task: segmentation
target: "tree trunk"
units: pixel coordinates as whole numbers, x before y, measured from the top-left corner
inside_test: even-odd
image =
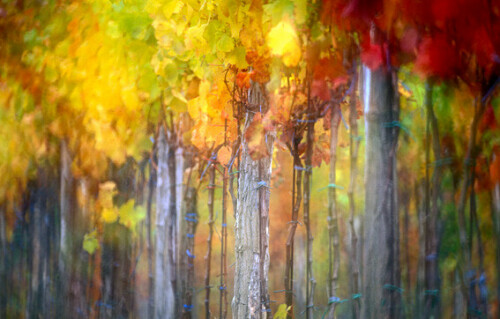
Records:
[[[336,195],[336,163],[337,157],[338,131],[340,120],[340,104],[331,101],[332,114],[331,112],[330,139],[330,164],[329,181],[330,185],[329,190],[328,221],[329,239],[329,283],[328,287],[329,299],[329,305],[328,318],[333,319],[335,315],[335,309],[339,299],[336,295],[340,263],[339,237],[338,218],[338,213]]]
[[[227,315],[227,288],[226,284],[227,268],[227,205],[228,177],[229,179],[228,167],[224,166],[223,178],[222,197],[222,212],[221,235],[221,242],[220,265],[220,286],[219,284],[220,298],[219,307],[220,311],[219,318],[221,319],[225,319]],[[226,131],[227,133],[227,120],[225,126]]]
[[[308,101],[308,109],[306,141],[305,164],[305,169],[303,189],[303,206],[304,224],[306,228],[306,235],[307,239],[306,250],[306,319],[314,319],[314,298],[316,282],[313,273],[313,242],[314,236],[312,235],[310,210],[311,192],[312,166],[312,161],[314,137],[314,126],[316,119],[316,117],[311,106],[311,100],[309,96]]]
[[[176,211],[175,198],[175,155],[174,150],[168,143],[166,134],[161,127],[158,139],[158,165],[156,195],[156,231],[155,262],[155,319],[171,319],[176,318],[177,310],[175,284],[176,251],[177,223],[175,216]]]
[[[423,188],[424,180],[418,180],[415,186],[415,205],[417,213],[418,219],[418,237],[419,249],[417,269],[417,276],[415,294],[415,318],[421,318],[423,313],[423,290],[425,274],[424,272],[425,268],[424,266],[425,262],[425,231],[424,227],[425,223],[425,208],[421,201],[422,196],[421,196],[424,192]]]
[[[193,317],[192,311],[194,298],[194,255],[194,247],[195,249],[194,241],[196,229],[198,221],[197,198],[196,189],[192,187],[187,188],[184,207],[184,216],[181,229],[184,236],[180,242],[180,262],[179,274],[181,286],[180,293],[182,298],[181,302],[183,306],[182,311],[182,318],[188,319]]]
[[[60,297],[67,299],[67,304],[64,305],[62,312],[65,317],[77,318],[85,316],[86,308],[84,298],[85,297],[82,279],[82,267],[80,259],[82,252],[82,242],[85,231],[81,218],[81,210],[77,207],[76,198],[76,181],[73,176],[71,171],[72,159],[66,142],[62,140],[61,145],[60,207],[61,227],[59,261],[59,270],[61,274],[61,280],[64,294]]]
[[[232,301],[233,319],[246,318],[270,318],[268,284],[269,254],[268,246],[269,242],[269,206],[271,171],[274,136],[266,132],[265,144],[269,155],[257,160],[251,159],[248,143],[243,134],[239,182],[237,211],[235,223],[235,244],[236,254],[234,289],[234,296]],[[249,106],[259,106],[255,111],[268,109],[264,89],[257,83],[252,83],[249,93]],[[254,118],[252,110],[247,110],[244,133]]]
[[[153,194],[155,190],[156,178],[156,172],[151,162],[149,166],[149,170],[148,195],[147,204],[146,227],[147,237],[148,271],[148,308],[147,315],[149,319],[154,318],[154,285],[153,262],[153,255],[154,247],[152,239],[152,212]]]
[[[494,228],[495,243],[496,245],[495,250],[496,256],[495,254],[496,264],[496,277],[497,281],[496,296],[497,303],[500,304],[500,183],[496,182],[492,190],[492,196],[491,209],[492,217]],[[500,311],[497,311],[497,318],[500,318]]]
[[[7,305],[9,292],[9,288],[8,280],[11,281],[10,271],[8,274],[9,269],[9,265],[10,255],[7,250],[8,245],[7,241],[6,230],[6,219],[5,217],[7,213],[6,204],[2,204],[0,210],[0,284],[4,287],[0,291],[0,318],[7,318]]]
[[[424,296],[425,302],[424,311],[424,318],[439,318],[440,283],[438,263],[439,244],[438,223],[440,213],[439,200],[441,190],[440,186],[441,182],[441,174],[439,165],[432,165],[428,158],[426,165],[427,171],[431,165],[435,168],[432,175],[432,185],[427,185],[429,191],[426,195],[427,208],[425,222],[426,235],[425,242],[426,257],[425,258],[425,287]],[[428,132],[427,137],[427,146],[429,149],[432,139],[432,147],[434,155],[434,164],[438,164],[441,157],[440,139],[438,125],[434,112],[432,97],[432,84],[426,83],[425,103],[427,111]]]
[[[354,195],[356,191],[356,181],[358,172],[357,163],[360,140],[360,136],[358,136],[358,127],[357,118],[358,114],[357,107],[357,90],[353,89],[351,93],[350,100],[349,122],[350,124],[350,147],[349,151],[350,155],[350,182],[348,191],[349,207],[349,219],[351,242],[350,261],[349,282],[350,292],[353,299],[352,306],[352,318],[355,319],[359,318],[360,312],[360,292],[359,288],[358,245],[358,239],[354,222],[356,211],[356,205]],[[357,66],[354,67],[355,72],[352,81],[356,81],[350,85],[354,88],[357,88],[358,75]]]
[[[214,226],[214,200],[215,180],[216,172],[215,167],[215,163],[213,163],[211,158],[209,162],[209,174],[208,195],[208,202],[209,222],[208,220],[209,228],[209,234],[207,240],[207,252],[205,256],[206,265],[205,274],[205,318],[210,319],[210,296],[211,288],[210,284],[212,251],[212,242]]]
[[[300,208],[302,196],[302,170],[303,170],[298,150],[299,144],[301,139],[296,135],[293,144],[293,174],[292,197],[292,213],[286,245],[286,254],[285,277],[284,285],[285,289],[285,297],[287,308],[290,307],[287,315],[288,319],[293,317],[294,309],[293,305],[294,285],[294,254],[295,238],[298,222],[298,216]]]
[[[399,107],[396,97],[394,78],[391,73],[381,69],[372,72],[366,69],[365,86],[368,90],[365,94],[366,138],[366,160],[365,185],[366,189],[365,210],[365,217],[363,269],[363,293],[362,318],[399,318],[401,310],[401,295],[399,265],[399,225],[395,185],[397,180],[395,174],[397,135],[398,137],[398,115]]]
[[[475,104],[475,110],[470,129],[470,134],[467,149],[466,157],[464,163],[464,175],[457,206],[457,210],[459,234],[459,238],[461,247],[460,254],[460,261],[463,263],[465,271],[462,271],[462,286],[461,284],[462,293],[467,302],[468,315],[475,305],[470,304],[472,300],[471,295],[474,291],[470,289],[474,284],[474,272],[472,268],[471,252],[471,248],[467,238],[467,230],[465,218],[465,212],[468,192],[471,185],[472,173],[475,166],[476,150],[476,139],[479,122],[485,109],[485,103],[478,101],[479,105]]]

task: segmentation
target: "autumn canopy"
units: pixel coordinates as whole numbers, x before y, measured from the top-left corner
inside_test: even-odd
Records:
[[[500,314],[500,93],[500,0],[45,0],[0,0],[0,288],[0,318],[366,318],[498,318]]]

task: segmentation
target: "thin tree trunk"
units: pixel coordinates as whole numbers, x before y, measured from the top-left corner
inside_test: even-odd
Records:
[[[147,235],[148,272],[148,308],[147,315],[149,319],[154,318],[154,284],[153,261],[153,256],[154,246],[152,240],[152,211],[153,195],[155,190],[156,178],[156,171],[153,167],[152,163],[150,161],[149,170],[148,194],[147,203],[146,227]],[[153,151],[155,148],[153,146]],[[153,156],[154,159],[156,156]]]
[[[8,281],[10,282],[13,279],[8,275],[10,255],[7,251],[8,246],[6,232],[6,219],[5,217],[7,213],[6,205],[5,203],[0,206],[0,283],[3,287],[3,289],[0,289],[0,318],[7,318],[7,306],[9,291],[10,289]]]
[[[224,167],[224,172],[222,202],[222,214],[221,237],[221,242],[220,281],[219,289],[220,291],[220,305],[219,303],[220,313],[219,318],[226,318],[227,312],[227,288],[225,280],[227,273],[227,265],[226,261],[227,249],[227,218],[226,220],[227,212],[227,185],[228,171],[227,167]]]
[[[496,182],[492,190],[491,213],[494,227],[494,231],[496,247],[495,251],[496,255],[495,257],[496,261],[496,277],[497,281],[496,296],[497,303],[500,304],[500,183]],[[497,311],[497,318],[500,318],[500,311]]]
[[[184,236],[180,243],[180,251],[185,253],[180,255],[181,262],[179,272],[181,287],[180,291],[182,298],[181,302],[183,306],[182,313],[182,318],[188,319],[194,317],[192,312],[194,295],[194,264],[195,248],[194,241],[196,229],[198,223],[197,198],[196,189],[192,187],[187,189],[186,194],[184,208],[185,206],[184,218],[185,222],[181,223]]]
[[[271,171],[274,136],[266,132],[265,144],[269,155],[257,160],[251,159],[248,143],[242,134],[242,142],[237,211],[235,225],[235,244],[236,254],[234,289],[234,294],[232,305],[234,319],[243,318],[270,318],[268,284],[269,254],[268,244],[269,240],[269,206]],[[267,110],[267,103],[264,90],[258,83],[252,83],[249,93],[249,107],[258,106],[254,111]],[[246,110],[245,132],[253,119],[253,110]]]
[[[357,246],[358,248],[358,239],[354,223],[354,219],[356,214],[356,205],[354,195],[356,191],[356,182],[358,171],[357,164],[360,139],[358,131],[357,114],[358,116],[357,105],[357,92],[354,88],[350,97],[350,112],[349,116],[350,130],[350,147],[349,151],[350,155],[350,182],[348,190],[349,208],[349,221],[351,237],[350,265],[349,282],[350,292],[353,299],[352,306],[352,318],[356,319],[359,318],[360,312],[360,301],[359,278],[358,255]],[[356,67],[354,67],[355,73],[351,81],[356,81],[351,86],[356,89],[357,85],[358,72]]]
[[[409,233],[410,227],[410,192],[405,191],[401,197],[403,202],[404,215],[403,228],[403,243],[405,254],[404,258],[405,260],[405,270],[406,280],[405,287],[406,293],[404,314],[406,319],[411,317],[412,292],[411,284],[410,267],[411,266],[410,257]]]
[[[329,190],[328,220],[329,240],[329,283],[328,287],[329,299],[329,305],[328,318],[333,319],[335,316],[335,309],[339,299],[336,295],[338,281],[340,262],[339,237],[338,220],[338,213],[336,195],[336,163],[337,157],[338,131],[340,120],[340,105],[337,103],[331,102],[332,114],[331,112],[330,135],[330,150],[329,181],[330,185]],[[308,143],[313,141],[309,141],[309,133],[308,136]]]
[[[293,307],[294,271],[294,246],[296,230],[297,230],[298,218],[302,197],[302,169],[303,171],[298,149],[300,141],[300,138],[296,137],[293,142],[293,174],[292,197],[292,213],[286,245],[285,283],[285,297],[287,308],[291,307],[287,314],[287,318],[292,318],[294,311]]]
[[[475,282],[479,289],[479,295],[477,309],[481,315],[487,318],[488,316],[488,310],[486,280],[484,264],[484,252],[479,219],[477,212],[476,201],[476,196],[474,186],[472,186],[470,194],[470,212],[474,226],[475,231],[477,236],[477,242],[479,262],[479,278],[476,279]],[[475,179],[475,172],[472,173],[471,185],[474,185]]]
[[[425,208],[421,201],[421,193],[425,192],[422,189],[425,182],[424,180],[421,180],[416,183],[415,188],[415,204],[417,212],[418,220],[418,244],[419,249],[417,271],[417,278],[415,296],[415,310],[416,318],[421,318],[423,311],[423,290],[425,274],[424,272],[425,268],[425,231],[424,227],[425,223]]]
[[[306,144],[305,163],[305,169],[303,191],[303,205],[304,223],[306,230],[307,243],[306,248],[306,319],[314,319],[314,295],[316,282],[313,273],[313,236],[311,226],[310,206],[311,196],[312,163],[314,136],[314,130],[315,114],[313,114],[312,102],[309,96],[308,101],[308,108]]]
[[[396,179],[394,167],[396,163],[396,148],[398,132],[398,113],[399,107],[395,90],[394,75],[382,69],[372,71],[366,69],[367,75],[364,80],[369,91],[365,93],[366,139],[366,168],[365,181],[366,185],[364,242],[363,271],[363,293],[362,318],[399,318],[401,311],[401,295],[399,265],[399,243],[398,236],[399,232],[398,211],[396,205]]]
[[[425,221],[426,225],[426,235],[425,282],[424,292],[425,304],[424,318],[438,318],[440,314],[440,307],[439,303],[440,297],[440,283],[438,262],[439,252],[439,246],[438,223],[440,213],[439,200],[441,189],[441,174],[439,165],[434,165],[432,177],[432,185],[427,184],[426,201],[427,208]],[[432,97],[432,86],[428,82],[426,85],[425,102],[427,113],[428,132],[427,137],[427,154],[426,171],[432,163],[429,160],[429,149],[432,139],[432,147],[434,155],[435,164],[439,163],[441,156],[441,150],[438,124],[434,112]]]
[[[64,296],[70,296],[69,288],[71,285],[71,268],[73,245],[73,238],[70,234],[72,224],[72,216],[75,212],[76,205],[75,198],[75,182],[71,170],[72,160],[65,140],[61,141],[60,156],[60,229],[59,268],[61,279],[61,285],[63,286],[61,298]],[[67,309],[72,307],[70,297],[69,301],[70,303],[63,308]],[[69,316],[69,313],[64,312],[65,316]]]
[[[220,295],[220,300],[219,307],[220,311],[219,318],[224,319],[226,318],[228,305],[227,300],[227,288],[225,280],[227,273],[227,259],[226,261],[227,253],[227,205],[228,207],[227,199],[228,187],[229,171],[228,167],[224,165],[223,177],[222,198],[222,212],[221,235],[221,244],[220,267],[220,283],[219,287]],[[224,144],[227,145],[227,120],[225,120],[225,131]]]
[[[210,318],[210,290],[211,288],[210,283],[212,251],[212,245],[214,218],[214,201],[215,179],[216,171],[215,164],[210,161],[209,164],[209,175],[208,194],[209,228],[209,234],[207,240],[207,252],[205,258],[206,263],[205,284],[205,318],[208,319]]]
[[[84,228],[82,222],[81,210],[77,207],[76,200],[76,182],[71,171],[72,159],[66,141],[61,141],[61,154],[60,206],[61,226],[59,261],[59,269],[61,273],[62,287],[63,294],[60,298],[66,298],[67,302],[63,307],[63,311],[64,317],[70,318],[76,318],[84,316],[86,308],[84,304],[84,289],[81,274],[80,258]]]
[[[472,172],[475,166],[476,148],[476,136],[479,122],[485,109],[485,103],[480,101],[478,105],[475,106],[475,110],[470,129],[470,133],[466,156],[464,163],[464,176],[460,191],[459,199],[457,207],[458,224],[459,232],[459,238],[461,246],[461,260],[464,265],[463,278],[461,287],[463,295],[467,301],[468,307],[468,313],[471,308],[469,303],[471,302],[470,295],[468,289],[473,283],[474,279],[472,272],[472,263],[471,259],[470,246],[467,239],[467,234],[465,216],[465,210],[469,188],[471,184]]]
[[[175,261],[176,227],[177,223],[175,219],[176,208],[175,201],[175,155],[174,151],[168,143],[166,135],[162,127],[159,134],[158,141],[158,165],[156,195],[156,236],[155,259],[155,319],[171,319],[176,318],[177,308],[175,290]]]

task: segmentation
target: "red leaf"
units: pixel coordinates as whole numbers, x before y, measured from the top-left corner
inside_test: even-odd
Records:
[[[347,74],[340,58],[330,57],[332,58],[324,58],[320,59],[316,66],[315,66],[313,75],[314,79],[323,80],[330,79],[332,81],[338,77]]]
[[[311,94],[313,97],[317,97],[324,101],[329,101],[330,99],[330,94],[328,86],[326,81],[324,80],[313,80],[311,87]]]
[[[384,61],[383,56],[383,50],[381,45],[378,45],[370,43],[371,44],[365,44],[362,49],[361,58],[362,62],[371,69],[374,70],[378,69],[379,67],[383,65]]]
[[[438,36],[436,37],[427,37],[423,39],[419,47],[418,52],[417,59],[415,63],[415,71],[423,77],[436,76],[443,78],[451,77],[456,74],[458,67],[458,58],[456,55],[456,49],[448,42],[444,36]]]
[[[418,43],[419,36],[417,30],[413,28],[410,28],[405,30],[401,38],[400,43],[401,48],[403,52],[408,53],[415,53]]]
[[[494,159],[491,163],[489,168],[490,172],[490,177],[491,181],[495,184],[500,183],[500,152],[495,152]]]
[[[495,114],[492,106],[491,105],[486,108],[486,109],[479,127],[480,131],[483,132],[487,130],[493,130],[497,128],[497,126]]]

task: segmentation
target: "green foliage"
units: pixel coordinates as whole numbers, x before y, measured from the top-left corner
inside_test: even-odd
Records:
[[[273,319],[285,319],[287,318],[287,314],[291,307],[288,307],[288,309],[286,304],[280,304],[277,311],[275,313],[273,317]]]
[[[96,230],[95,230],[90,233],[85,234],[84,236],[83,245],[83,249],[89,253],[91,255],[94,253],[99,246],[99,243],[96,237]]]
[[[144,207],[140,205],[135,206],[135,200],[131,199],[121,206],[118,211],[119,219],[119,223],[130,229],[135,236],[136,234],[136,228],[137,224],[143,220],[146,216],[146,211]]]

